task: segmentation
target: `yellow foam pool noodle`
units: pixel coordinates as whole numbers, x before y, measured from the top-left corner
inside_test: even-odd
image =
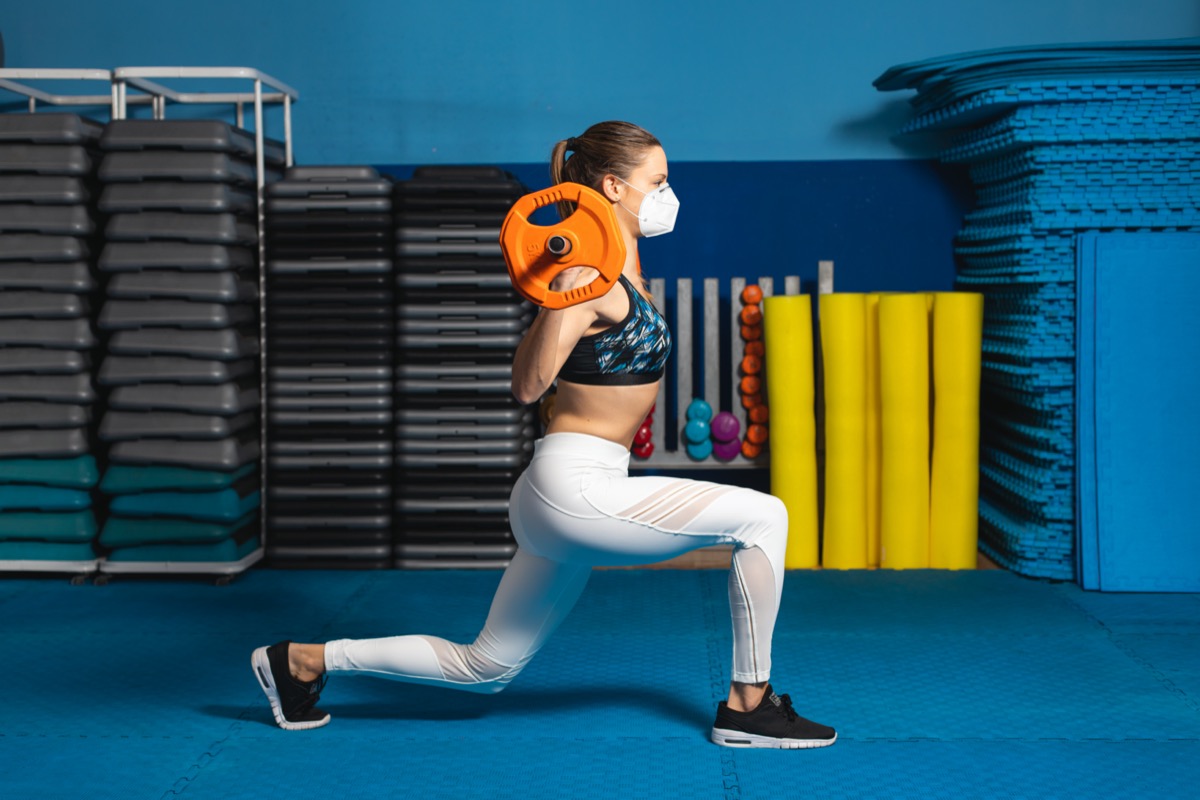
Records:
[[[929,567],[929,505],[930,493],[929,450],[929,359],[927,298],[922,294],[896,294],[881,297],[879,304],[880,376],[882,418],[881,503],[881,567],[899,569]]]
[[[863,294],[823,294],[818,301],[824,376],[825,469],[822,567],[835,569],[865,569],[867,564],[866,432],[867,411],[866,382],[866,298]]]
[[[789,536],[785,559],[786,568],[810,568],[818,566],[817,468],[815,446],[814,375],[811,296],[806,295],[767,297],[762,304],[768,403],[771,413],[770,479],[772,493],[785,503],[789,516]]]
[[[881,407],[879,380],[879,352],[878,307],[880,296],[877,292],[866,296],[865,307],[865,443],[866,448],[864,485],[866,508],[867,563],[870,568],[878,567],[880,559],[880,513]]]
[[[932,365],[934,392],[933,450],[931,467],[930,556],[932,568],[971,569],[976,566],[978,538],[979,450],[979,427],[983,298],[982,294],[953,292],[935,294],[932,325]]]

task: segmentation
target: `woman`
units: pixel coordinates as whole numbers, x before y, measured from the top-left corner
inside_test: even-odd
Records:
[[[555,411],[544,438],[537,441],[532,462],[512,489],[509,513],[518,548],[499,585],[484,628],[472,645],[462,645],[423,635],[305,644],[285,642],[255,650],[251,662],[281,728],[318,728],[331,718],[314,706],[329,672],[355,673],[484,693],[501,692],[532,658],[578,600],[593,566],[653,563],[717,543],[735,546],[728,584],[734,635],[732,682],[727,700],[719,704],[711,738],[718,744],[737,747],[806,748],[833,744],[836,732],[796,715],[787,696],[774,694],[769,685],[772,634],[782,588],[787,530],[786,508],[777,498],[744,488],[666,477],[628,477],[629,445],[654,401],[672,343],[664,319],[652,305],[639,271],[638,239],[671,231],[679,205],[667,182],[667,159],[657,138],[629,122],[606,122],[592,126],[582,136],[559,142],[552,151],[551,174],[554,182],[572,181],[594,188],[613,204],[628,254],[617,287],[586,302],[560,310],[541,309],[518,348],[513,364],[512,391],[520,403],[534,403],[558,380]],[[576,267],[559,275],[551,288],[561,291],[588,280],[595,271]]]

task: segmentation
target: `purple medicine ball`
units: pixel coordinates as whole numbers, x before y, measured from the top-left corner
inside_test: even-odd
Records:
[[[710,423],[711,437],[717,442],[731,442],[737,440],[740,432],[740,425],[736,417],[729,412],[723,411],[716,415]]]
[[[740,442],[736,440],[717,443],[713,445],[713,453],[716,458],[723,461],[731,461],[739,455],[741,449]]]

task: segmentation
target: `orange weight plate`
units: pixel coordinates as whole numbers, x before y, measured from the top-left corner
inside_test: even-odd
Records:
[[[596,191],[580,184],[566,182],[525,196],[516,201],[506,216],[501,229],[500,242],[511,281],[518,292],[533,303],[552,309],[560,309],[603,295],[613,286],[625,266],[626,248],[611,203]],[[590,283],[565,291],[554,291],[550,288],[556,276],[571,267],[592,267],[600,274]],[[532,223],[529,218],[539,209],[563,201],[573,202],[577,207],[572,215],[555,225],[543,226]]]

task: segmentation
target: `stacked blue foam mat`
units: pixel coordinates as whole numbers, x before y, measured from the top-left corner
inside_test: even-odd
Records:
[[[99,226],[94,190],[96,146],[104,126],[77,114],[0,114],[0,570],[31,570],[87,573],[95,569],[97,524],[93,499],[98,476],[95,448],[95,393],[92,380],[93,353],[96,343],[92,318],[97,283],[94,268],[95,239]]]
[[[1200,39],[1155,42],[1104,43],[1003,49],[938,58],[891,68],[874,83],[882,91],[915,89],[915,116],[900,134],[938,136],[943,161],[967,166],[978,200],[956,239],[957,288],[985,294],[981,455],[980,548],[1000,563],[1025,575],[1063,579],[1075,578],[1075,408],[1076,254],[1078,237],[1090,233],[1176,232],[1200,229],[1200,191],[1195,178],[1200,162]]]
[[[102,139],[101,206],[109,215],[99,267],[107,277],[105,299],[97,324],[107,336],[107,350],[97,379],[108,400],[98,435],[108,446],[108,462],[100,487],[109,501],[109,515],[99,536],[106,558],[101,570],[114,572],[221,571],[224,565],[249,563],[261,554],[259,457],[258,282],[255,144],[253,136],[220,121],[121,120],[109,124]],[[281,144],[267,142],[264,155],[270,177],[277,177],[284,157]]]

